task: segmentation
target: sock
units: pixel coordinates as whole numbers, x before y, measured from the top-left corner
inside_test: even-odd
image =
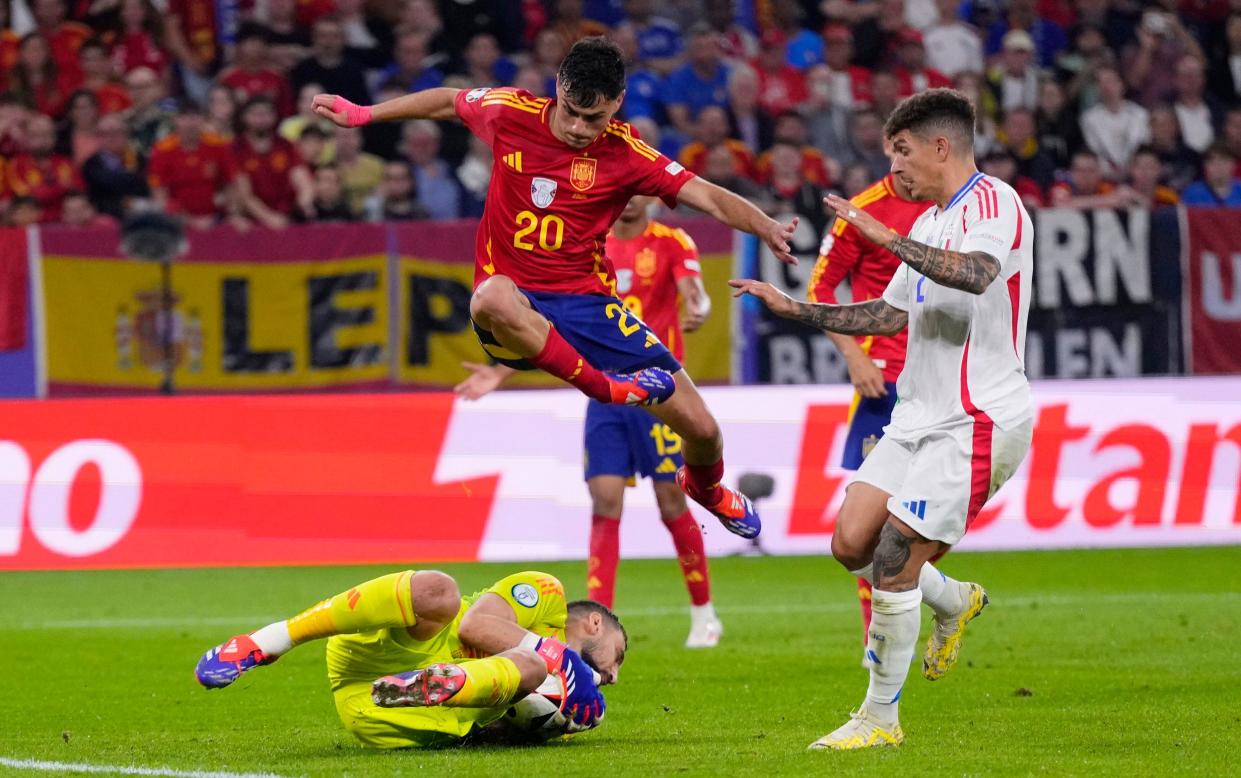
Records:
[[[521,680],[521,674],[516,664],[509,658],[502,656],[487,657],[458,664],[466,672],[466,681],[460,690],[442,704],[449,707],[487,708],[497,706],[508,702],[516,696]]]
[[[708,566],[701,529],[691,513],[687,510],[679,516],[664,523],[672,537],[681,569],[690,597],[692,605],[698,606],[710,603],[710,583]]]
[[[603,403],[612,403],[610,380],[600,371],[588,363],[558,332],[554,326],[549,328],[547,339],[543,349],[535,356],[527,358],[531,364],[571,384],[588,396]]]
[[[589,549],[587,592],[588,598],[611,608],[613,604],[616,574],[619,561],[619,518],[592,515]]]
[[[724,470],[722,458],[713,464],[705,465],[699,465],[686,463],[686,492],[697,501],[707,506],[714,505],[720,501],[723,491],[720,485]]]
[[[864,630],[864,645],[867,641],[872,617],[872,586],[870,582],[864,578],[859,577],[857,580],[857,594],[861,611]]]
[[[937,616],[945,616],[959,613],[965,608],[964,587],[961,583],[945,575],[930,563],[925,563],[921,569],[918,583],[923,602],[930,606]]]
[[[708,602],[699,605],[691,605],[690,611],[692,624],[697,624],[703,621],[711,621],[718,620],[717,615],[712,603]]]
[[[867,652],[871,661],[870,681],[866,696],[865,708],[874,718],[886,723],[898,722],[898,701],[912,661],[919,632],[921,592],[917,588],[907,592],[893,592],[873,589],[873,610]]]
[[[267,657],[276,657],[280,656],[293,648],[293,643],[289,633],[287,621],[279,621],[253,632],[250,636]]]
[[[345,592],[323,601],[295,616],[287,621],[287,630],[293,645],[338,634],[354,633],[387,628],[411,627],[416,623],[410,589],[410,581],[414,571],[405,571],[376,578],[358,585]]]
[[[873,584],[873,563],[869,563],[863,567],[848,572],[869,584]]]

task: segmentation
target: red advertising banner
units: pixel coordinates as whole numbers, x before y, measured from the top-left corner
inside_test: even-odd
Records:
[[[1195,374],[1241,373],[1241,284],[1241,223],[1233,209],[1194,208],[1186,210],[1186,240],[1184,279],[1185,307],[1191,344],[1189,370]]]

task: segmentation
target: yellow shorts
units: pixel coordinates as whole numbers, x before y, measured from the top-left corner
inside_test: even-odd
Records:
[[[464,737],[476,726],[483,726],[503,716],[507,706],[492,708],[457,708],[449,707],[413,708],[385,708],[375,705],[371,699],[371,683],[358,683],[345,686],[333,692],[338,714],[345,728],[366,746],[385,749],[404,748],[424,748],[450,745]]]

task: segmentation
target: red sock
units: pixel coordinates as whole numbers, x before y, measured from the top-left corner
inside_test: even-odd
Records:
[[[710,584],[708,566],[701,528],[687,509],[683,514],[671,520],[663,521],[672,537],[683,576],[693,605],[700,606],[710,602]]]
[[[531,364],[571,384],[588,396],[603,403],[611,403],[611,393],[610,384],[606,376],[587,362],[557,331],[555,327],[550,327],[545,345],[538,355],[527,359]]]
[[[863,637],[863,643],[866,645],[868,638],[869,627],[872,615],[872,585],[863,578],[857,578],[857,593],[862,614],[864,630]]]
[[[592,520],[589,546],[590,552],[587,586],[588,598],[611,608],[613,603],[616,574],[619,560],[619,518],[592,515]]]
[[[686,492],[695,499],[708,505],[713,505],[721,500],[722,492],[720,485],[724,470],[722,458],[713,464],[707,465],[700,465],[686,464]]]

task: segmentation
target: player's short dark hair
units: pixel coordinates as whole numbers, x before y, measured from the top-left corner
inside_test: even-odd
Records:
[[[566,97],[583,108],[590,108],[602,99],[606,101],[615,100],[625,90],[625,68],[622,52],[616,44],[607,38],[597,36],[581,39],[575,43],[560,64],[557,77]]]
[[[941,133],[951,137],[961,150],[972,149],[975,124],[975,113],[972,105],[964,94],[954,89],[935,88],[912,96],[899,103],[886,122],[884,130],[885,136],[890,139],[905,130],[924,139],[934,133]]]
[[[604,621],[620,631],[626,647],[628,646],[628,635],[625,628],[615,613],[608,607],[598,602],[591,600],[576,600],[568,603],[567,608],[569,619],[583,618],[592,613],[598,613]]]
[[[1226,158],[1233,161],[1236,157],[1226,145],[1221,142],[1216,142],[1207,148],[1202,156],[1203,161],[1213,158]]]

